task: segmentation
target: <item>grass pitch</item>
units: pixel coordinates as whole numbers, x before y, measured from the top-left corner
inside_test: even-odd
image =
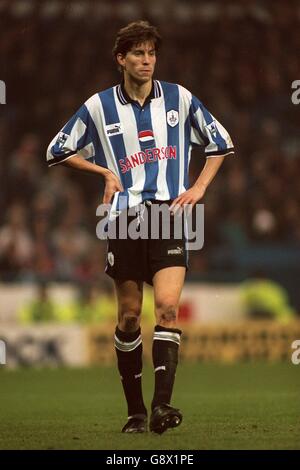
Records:
[[[182,425],[160,436],[149,433],[141,435],[125,435],[119,432],[126,419],[126,410],[117,371],[112,366],[87,369],[33,369],[10,371],[2,367],[0,371],[0,449],[136,449],[164,450],[207,449],[300,449],[300,366],[289,364],[241,364],[231,365],[209,364],[187,364],[181,363],[177,373],[173,404],[181,408],[184,418]],[[146,403],[150,405],[153,387],[153,369],[149,366],[144,368],[143,386]]]

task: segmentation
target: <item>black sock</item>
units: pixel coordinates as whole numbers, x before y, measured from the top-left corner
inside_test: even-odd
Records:
[[[155,389],[151,407],[153,409],[160,404],[165,403],[170,403],[178,360],[178,351],[180,342],[181,330],[173,328],[167,328],[157,325],[155,328],[153,342],[152,354],[155,373]]]
[[[115,347],[118,363],[118,368],[120,373],[125,396],[127,401],[128,409],[128,416],[131,416],[135,414],[143,414],[147,415],[147,411],[143,401],[141,380],[142,372],[142,341],[140,328],[134,333],[123,332],[116,326],[115,335]]]

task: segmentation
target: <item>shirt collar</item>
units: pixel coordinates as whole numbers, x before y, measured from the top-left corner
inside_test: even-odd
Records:
[[[117,86],[117,95],[120,102],[125,105],[126,104],[130,103],[132,104],[136,102],[136,101],[131,98],[130,97],[126,91],[124,85],[124,81],[122,81],[122,83]],[[150,94],[147,97],[144,103],[144,105],[151,101],[152,99],[159,98],[162,94],[161,90],[161,86],[157,80],[153,80],[152,82],[152,86]]]

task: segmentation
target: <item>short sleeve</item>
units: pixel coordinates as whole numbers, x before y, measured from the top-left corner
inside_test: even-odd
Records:
[[[52,166],[60,163],[66,160],[75,154],[77,154],[83,158],[93,161],[95,156],[95,150],[94,145],[90,136],[89,127],[90,118],[88,110],[85,103],[71,118],[54,138],[49,145],[47,151],[47,158],[48,166]]]
[[[194,96],[192,97],[190,112],[191,128],[191,143],[194,145],[200,145],[205,147],[205,154],[207,157],[228,155],[234,153],[234,145],[228,132],[204,106],[200,100]]]

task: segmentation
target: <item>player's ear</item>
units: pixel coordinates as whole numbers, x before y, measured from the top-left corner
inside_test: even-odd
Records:
[[[118,64],[122,67],[126,66],[125,65],[125,56],[123,54],[119,53],[118,53],[116,57]]]

